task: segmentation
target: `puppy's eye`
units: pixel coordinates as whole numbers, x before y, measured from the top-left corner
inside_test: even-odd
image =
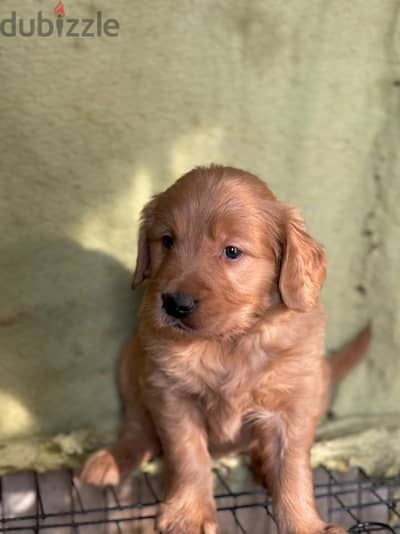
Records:
[[[172,248],[174,243],[174,240],[172,236],[167,234],[165,235],[163,235],[161,239],[163,247],[168,250]]]
[[[236,259],[240,256],[242,255],[242,251],[236,247],[234,246],[227,246],[226,248],[225,246],[223,253],[226,258],[231,259]]]

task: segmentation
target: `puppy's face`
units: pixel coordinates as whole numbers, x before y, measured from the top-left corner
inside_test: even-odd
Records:
[[[305,276],[299,281],[300,291],[308,284],[313,295],[296,298],[295,278],[299,276],[299,258],[289,258],[296,253],[287,236],[295,230],[304,247],[312,245],[314,258],[307,258],[310,270],[325,269],[322,250],[303,230],[299,220],[290,216],[288,208],[277,201],[266,185],[254,176],[235,169],[220,167],[212,167],[207,169],[196,169],[185,175],[166,191],[153,199],[143,210],[137,265],[133,285],[137,285],[147,278],[147,285],[144,302],[144,312],[157,327],[175,334],[205,336],[235,336],[243,333],[262,317],[266,310],[285,299],[286,285],[293,294],[288,297],[289,306],[303,311],[315,305],[317,293],[310,285],[322,285],[324,271],[315,283]],[[289,261],[293,263],[291,272],[284,273]],[[289,220],[295,221],[291,230]]]

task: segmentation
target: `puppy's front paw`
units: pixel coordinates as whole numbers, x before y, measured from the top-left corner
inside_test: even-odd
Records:
[[[218,534],[218,528],[216,520],[216,513],[214,507],[210,505],[200,505],[194,502],[192,506],[171,501],[161,506],[157,521],[157,530],[163,534]]]
[[[102,449],[89,456],[85,463],[80,476],[82,482],[98,486],[117,485],[120,480],[120,473],[116,462],[112,454],[107,449]]]

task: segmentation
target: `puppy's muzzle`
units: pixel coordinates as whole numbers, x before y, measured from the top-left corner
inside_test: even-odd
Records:
[[[197,305],[197,301],[191,296],[187,294],[183,293],[163,293],[162,296],[163,307],[167,314],[175,318],[183,320],[189,316],[195,309]]]

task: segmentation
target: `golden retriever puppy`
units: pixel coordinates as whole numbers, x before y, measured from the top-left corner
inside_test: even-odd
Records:
[[[168,471],[164,501],[159,514],[157,527],[161,532],[171,534],[214,534],[217,529],[210,456],[239,450],[249,454],[259,477],[272,496],[275,517],[281,534],[345,533],[345,529],[324,523],[316,511],[309,454],[317,421],[326,408],[332,371],[324,352],[324,316],[319,294],[326,272],[326,259],[322,248],[306,231],[297,210],[277,200],[265,183],[252,174],[230,167],[212,166],[191,170],[164,192],[154,197],[143,209],[133,287],[146,283],[137,331],[128,343],[123,354],[120,379],[125,408],[125,419],[119,440],[111,450],[101,450],[89,457],[82,471],[82,480],[96,485],[117,484],[126,473],[163,451]],[[367,329],[342,353],[333,358],[335,376],[343,375],[365,352],[369,334]]]

